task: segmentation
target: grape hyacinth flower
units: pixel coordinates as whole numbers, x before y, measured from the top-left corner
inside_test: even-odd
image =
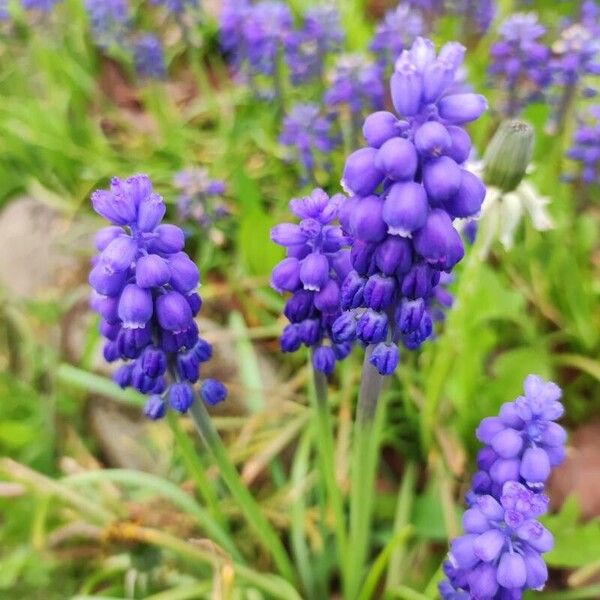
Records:
[[[482,36],[488,31],[497,11],[496,0],[451,0],[449,10],[449,12],[460,16],[463,24],[463,33],[470,37],[474,34],[478,37]]]
[[[549,66],[550,50],[540,39],[546,34],[546,28],[539,23],[536,13],[515,13],[503,22],[499,30],[501,39],[493,44],[490,51],[492,62],[488,72],[499,88],[506,90],[506,100],[503,113],[507,116],[515,116],[528,104],[540,98],[543,92],[550,83],[552,78]]]
[[[319,6],[308,9],[304,16],[303,24],[301,28],[288,33],[285,39],[285,57],[290,73],[291,83],[295,86],[315,80],[322,80],[326,58],[330,54],[338,52],[344,39],[344,34],[341,24],[339,12],[332,6]]]
[[[594,106],[588,110],[588,118],[580,119],[578,127],[574,134],[571,148],[567,151],[567,157],[581,164],[580,177],[582,182],[586,184],[598,183],[600,180],[600,106]],[[573,180],[578,177],[572,173],[564,177],[569,180]]]
[[[61,1],[59,0],[22,0],[22,5],[25,10],[35,10],[48,13],[54,9],[55,5]]]
[[[416,38],[424,33],[425,23],[423,16],[418,10],[412,8],[406,3],[401,2],[396,8],[387,12],[383,20],[378,26],[369,47],[376,55],[381,68],[385,71],[387,66],[392,66],[401,53],[406,47],[410,47]]]
[[[166,68],[163,49],[159,38],[152,34],[142,34],[134,43],[134,61],[136,72],[140,77],[150,79],[161,79],[165,77],[166,73]]]
[[[109,363],[120,359],[126,362],[114,374],[115,381],[122,387],[133,387],[149,397],[144,413],[151,419],[162,418],[168,406],[184,414],[195,399],[193,385],[200,380],[199,366],[211,358],[212,349],[209,343],[199,337],[198,328],[194,320],[201,307],[201,299],[197,292],[199,281],[199,271],[184,251],[184,234],[180,228],[169,224],[161,224],[166,208],[162,198],[152,190],[152,183],[146,175],[136,175],[125,180],[113,178],[109,190],[97,190],[92,196],[93,209],[112,224],[98,232],[95,243],[99,253],[93,260],[89,281],[94,291],[90,306],[101,316],[100,331],[105,338],[104,357]],[[225,399],[227,391],[221,382],[206,378],[201,385],[200,396],[211,406]]]
[[[600,47],[597,41],[598,28],[594,34],[594,28],[585,26],[582,18],[582,22],[569,25],[562,30],[559,38],[552,46],[553,55],[550,64],[553,82],[557,89],[554,113],[551,117],[548,127],[549,133],[555,133],[562,130],[569,111],[577,96],[581,93],[586,97],[594,97],[598,91],[589,86],[585,87],[586,77],[600,75]]]
[[[340,210],[340,220],[344,232],[351,237],[352,269],[341,286],[341,304],[344,312],[332,326],[333,338],[339,342],[358,340],[369,347],[367,356],[380,375],[392,375],[399,361],[398,342],[410,349],[417,349],[432,333],[432,321],[428,305],[439,283],[442,272],[450,272],[464,254],[462,240],[453,225],[453,220],[477,215],[485,195],[485,187],[479,178],[462,167],[471,150],[471,140],[462,125],[476,120],[487,108],[485,97],[472,93],[448,94],[463,60],[465,49],[458,43],[447,43],[436,56],[432,41],[418,37],[410,50],[403,50],[391,80],[391,96],[397,115],[384,111],[375,112],[365,119],[363,130],[368,146],[355,151],[347,158],[342,183],[351,198],[344,202]]]
[[[526,589],[543,589],[548,576],[547,568],[541,555],[553,548],[553,536],[537,519],[547,512],[549,500],[542,490],[552,468],[564,461],[567,432],[555,422],[565,412],[560,401],[561,391],[557,385],[530,374],[524,382],[524,395],[502,406],[498,417],[490,417],[483,419],[477,431],[477,438],[488,445],[479,451],[477,462],[480,470],[473,477],[471,490],[467,496],[468,509],[463,516],[464,534],[452,542],[448,561],[443,565],[447,578],[439,585],[443,600],[456,600],[471,598],[482,600],[518,599]]]
[[[280,343],[283,352],[295,352],[303,345],[312,348],[312,361],[316,370],[326,374],[333,373],[336,361],[341,360],[350,353],[352,345],[345,341],[337,343],[333,341],[331,326],[340,314],[340,285],[351,268],[349,250],[343,248],[347,242],[339,226],[331,224],[337,219],[339,206],[344,197],[339,193],[330,198],[322,189],[314,189],[311,195],[301,199],[291,199],[290,211],[301,220],[299,224],[285,223],[275,226],[271,232],[271,240],[286,248],[286,257],[272,271],[271,286],[279,292],[293,294],[286,302],[284,313],[290,322],[283,331]]]
[[[372,62],[365,56],[361,54],[346,54],[339,57],[331,74],[330,85],[324,96],[324,102],[327,107],[339,111],[346,108],[349,112],[350,120],[353,131],[352,139],[355,139],[365,112],[372,110],[378,110],[384,108],[385,92],[383,81],[383,71],[380,65]]]
[[[0,0],[0,21],[5,21],[9,19],[10,15],[8,9],[8,0]]]
[[[174,176],[174,185],[180,192],[177,201],[178,220],[183,221],[192,221],[202,228],[216,245],[222,246],[226,240],[223,233],[217,226],[230,216],[231,212],[223,199],[226,190],[224,182],[220,180],[214,180],[210,178],[207,169],[200,167],[183,169]]]
[[[152,0],[151,3],[155,5],[163,5],[169,13],[177,17],[181,16],[188,10],[197,11],[200,7],[198,0]]]
[[[86,0],[85,6],[90,22],[92,36],[95,43],[100,49],[108,49],[114,46],[120,46],[124,43],[129,24],[128,5],[126,0]]]
[[[315,104],[296,104],[284,118],[282,132],[280,136],[280,142],[292,151],[292,159],[299,162],[302,168],[301,183],[305,184],[311,181],[315,181],[315,170],[319,168],[329,170],[329,164],[326,159],[327,155],[340,144],[342,138],[334,132],[335,124],[334,115],[321,115],[320,108]]]

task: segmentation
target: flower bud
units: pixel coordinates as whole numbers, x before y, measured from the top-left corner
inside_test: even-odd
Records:
[[[462,242],[459,235],[453,227],[451,219],[445,211],[440,209],[434,209],[430,213],[424,226],[416,232],[413,237],[414,246],[416,251],[431,264],[438,265],[448,268],[453,265],[448,266],[448,262],[458,262],[457,257],[462,258],[462,254],[454,247],[459,244],[462,250]]]
[[[415,182],[404,182],[395,184],[390,188],[383,205],[383,217],[389,234],[404,237],[410,237],[413,232],[421,228],[426,222],[429,209],[428,199],[424,187]]]
[[[386,224],[383,219],[383,202],[379,196],[371,195],[359,200],[355,206],[350,222],[353,235],[358,239],[365,242],[379,242],[385,238],[387,229]]]
[[[163,258],[156,254],[147,254],[139,258],[136,264],[135,272],[137,285],[142,288],[148,288],[159,287],[168,283],[171,276],[171,272],[167,263]]]
[[[124,231],[122,227],[116,226],[109,226],[100,229],[96,234],[94,238],[94,242],[95,246],[98,251],[102,251],[116,238],[123,235]]]
[[[369,361],[377,370],[381,375],[388,376],[393,374],[399,364],[400,354],[396,344],[390,344],[383,342],[376,345],[370,357]]]
[[[299,335],[301,342],[308,346],[312,346],[317,344],[321,336],[320,327],[320,323],[318,319],[307,319],[299,324]]]
[[[318,291],[325,285],[329,278],[330,266],[327,257],[322,254],[314,252],[310,254],[301,261],[300,266],[299,276],[305,290]]]
[[[429,158],[438,157],[445,153],[452,146],[452,138],[446,127],[439,122],[435,121],[428,121],[419,127],[415,133],[414,138],[415,145],[420,155]]]
[[[139,365],[143,373],[149,377],[155,378],[165,373],[167,365],[167,359],[165,353],[160,349],[149,346],[143,352],[139,360]]]
[[[439,158],[430,160],[423,165],[423,184],[427,193],[429,201],[432,206],[439,207],[443,202],[457,193],[461,182],[461,170],[455,161],[445,155]]]
[[[357,326],[357,337],[365,343],[372,344],[384,341],[386,339],[388,331],[388,319],[385,313],[380,313],[368,308],[362,315],[358,321]]]
[[[158,296],[156,303],[156,307],[158,322],[162,328],[175,333],[184,331],[188,328],[192,321],[192,314],[190,306],[183,295],[175,291]]]
[[[153,193],[146,197],[139,203],[137,224],[139,229],[143,232],[149,232],[154,230],[159,224],[164,216],[166,211],[166,207],[161,196],[155,193]]]
[[[91,270],[88,279],[88,281],[91,286],[98,294],[106,296],[115,296],[119,294],[125,285],[127,278],[127,271],[107,272],[103,265],[99,263]]]
[[[328,375],[332,373],[335,367],[336,357],[333,348],[326,346],[320,346],[315,350],[312,358],[312,362],[315,369]]]
[[[486,188],[482,181],[474,174],[466,170],[462,169],[460,186],[455,194],[443,203],[444,207],[448,212],[452,218],[464,218],[473,216],[478,214],[486,194]]]
[[[413,257],[412,245],[410,241],[404,238],[397,236],[389,236],[385,241],[378,245],[375,255],[376,266],[381,270],[384,275],[389,276],[396,274],[403,274],[409,271],[412,265]]]
[[[439,100],[438,107],[440,116],[445,120],[456,125],[464,124],[476,120],[488,107],[485,97],[481,95],[472,93],[462,93],[445,96]]]
[[[338,311],[340,304],[340,289],[336,280],[329,279],[326,283],[314,296],[314,304],[317,309],[325,313],[335,312]]]
[[[183,414],[187,411],[194,401],[194,394],[192,388],[188,384],[182,383],[176,383],[170,386],[168,395],[169,403],[172,408]]]
[[[119,300],[118,313],[125,329],[138,329],[145,326],[152,316],[153,312],[153,306],[152,295],[149,290],[144,289],[134,284],[128,284],[123,290]]]
[[[159,395],[152,395],[148,400],[144,408],[144,415],[152,420],[157,420],[164,417],[166,410],[166,405],[161,396]]]
[[[177,226],[169,224],[161,224],[154,231],[154,235],[149,244],[149,248],[151,251],[163,253],[174,253],[183,250],[185,241],[183,231]]]
[[[534,128],[524,121],[516,120],[503,122],[489,144],[484,157],[485,168],[484,177],[486,184],[496,187],[506,193],[514,190],[524,177],[532,156],[534,141]]]
[[[277,244],[284,246],[302,245],[307,241],[308,237],[305,232],[301,229],[299,225],[290,223],[282,223],[273,227],[270,234],[271,240]]]
[[[405,49],[396,63],[395,70],[390,82],[391,90],[392,102],[398,114],[404,117],[409,117],[415,115],[419,110],[421,102],[421,97],[423,85],[422,76],[412,62],[409,52]]]
[[[374,274],[366,282],[363,294],[364,301],[368,307],[374,310],[379,311],[383,310],[392,303],[396,289],[395,280],[391,277],[385,277],[379,274]]]
[[[379,148],[388,140],[397,136],[399,132],[398,127],[398,119],[394,114],[386,111],[378,111],[369,115],[365,120],[362,131],[368,145],[374,148]]]
[[[412,180],[415,174],[418,166],[418,157],[413,143],[403,138],[395,137],[385,142],[378,151],[375,158],[375,166],[389,178],[393,180],[399,181]]]
[[[210,378],[203,381],[201,388],[201,397],[206,404],[213,406],[225,400],[227,396],[227,389],[223,383],[215,379]]]
[[[343,312],[334,322],[331,329],[334,341],[339,343],[351,341],[355,340],[356,330],[356,319],[353,312],[347,311],[349,312]]]
[[[366,279],[360,276],[357,271],[351,271],[342,283],[341,292],[341,307],[345,310],[353,308],[356,308],[362,304],[363,300],[363,295]]]
[[[383,180],[385,175],[375,166],[375,158],[378,151],[374,148],[367,147],[358,150],[349,155],[346,161],[343,174],[342,183],[344,189],[358,196],[367,196],[373,193]]]
[[[446,127],[446,129],[451,138],[451,145],[446,151],[446,155],[453,159],[458,164],[464,163],[469,157],[471,152],[472,144],[469,134],[461,127],[451,125]]]
[[[287,291],[294,292],[300,285],[300,263],[297,258],[289,257],[281,261],[273,270],[271,278],[271,285],[276,291],[281,292]]]
[[[297,351],[300,347],[302,342],[300,338],[299,330],[299,326],[293,323],[286,326],[283,331],[280,340],[280,345],[283,352],[293,352]]]
[[[199,270],[195,264],[184,252],[180,252],[169,257],[169,266],[171,273],[170,283],[173,288],[181,293],[186,294],[196,289],[199,284]]]

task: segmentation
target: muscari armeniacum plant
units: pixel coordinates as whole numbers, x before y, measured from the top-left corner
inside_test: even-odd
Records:
[[[581,180],[582,183],[586,185],[597,184],[600,180],[600,104],[589,108],[583,116],[579,116],[577,128],[574,133],[571,145],[566,154],[569,159],[579,164],[580,168],[578,173],[570,173],[563,175],[563,178],[569,181]]]
[[[484,418],[476,431],[477,437],[485,445],[479,452],[477,458],[478,470],[473,477],[471,488],[465,497],[468,507],[463,517],[464,534],[452,542],[449,557],[443,566],[447,579],[439,584],[442,600],[520,600],[525,590],[541,590],[549,576],[542,554],[552,549],[554,541],[552,535],[537,519],[547,512],[549,500],[543,491],[552,469],[562,463],[565,457],[566,430],[556,422],[563,414],[564,408],[560,401],[561,390],[555,383],[545,381],[538,376],[530,375],[525,379],[523,395],[501,407],[499,416]]]
[[[216,379],[200,377],[200,364],[210,359],[213,350],[208,342],[200,338],[195,318],[202,305],[197,289],[199,284],[199,270],[184,251],[184,233],[178,226],[162,222],[166,209],[163,198],[153,191],[151,180],[145,175],[136,175],[125,180],[114,178],[109,190],[97,190],[92,196],[92,207],[112,224],[100,230],[94,241],[99,254],[93,258],[89,282],[94,291],[90,305],[101,316],[100,331],[105,339],[104,356],[108,362],[125,361],[113,377],[122,388],[130,386],[149,396],[144,412],[151,419],[161,419],[169,408],[179,413],[189,413],[201,438],[220,469],[220,473],[251,527],[255,529],[261,543],[271,553],[279,571],[288,579],[293,579],[293,569],[280,539],[241,480],[235,467],[232,463],[204,405],[214,405],[223,401],[228,393],[225,386]],[[196,400],[198,383],[200,396],[205,403]]]

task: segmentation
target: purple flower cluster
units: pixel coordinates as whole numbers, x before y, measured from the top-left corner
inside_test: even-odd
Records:
[[[324,115],[316,104],[307,103],[295,105],[289,113],[285,116],[279,142],[293,150],[292,158],[300,163],[302,170],[301,182],[304,184],[315,180],[315,169],[320,168],[328,169],[327,155],[341,143],[340,135],[336,132],[334,115]]]
[[[142,35],[135,40],[133,50],[135,68],[138,75],[143,78],[154,79],[161,79],[165,77],[166,73],[166,67],[163,49],[160,39],[156,35],[147,33]]]
[[[129,26],[128,5],[126,0],[86,0],[85,7],[89,17],[92,36],[97,46],[103,49],[107,49],[113,46],[119,46],[123,44],[128,31]]]
[[[489,69],[489,74],[499,88],[506,90],[506,105],[504,111],[507,116],[515,116],[529,103],[539,98],[553,77],[549,68],[550,50],[540,39],[546,34],[546,28],[539,23],[536,13],[515,13],[503,22],[499,30],[501,39],[493,44],[490,51],[492,63]]]
[[[552,467],[561,463],[565,454],[566,431],[555,422],[563,413],[560,387],[531,374],[525,379],[524,395],[502,406],[499,416],[484,419],[477,431],[477,438],[487,445],[478,454],[479,472],[474,476],[471,491],[467,496],[469,507],[463,517],[464,534],[452,542],[449,559],[443,567],[448,578],[439,585],[443,600],[457,600],[472,598],[483,600],[506,600],[521,599],[524,589],[542,589],[548,577],[547,568],[541,555],[553,548],[553,536],[537,519],[547,511],[548,499],[542,492]]]
[[[453,225],[453,219],[470,217],[478,213],[485,195],[485,187],[478,177],[461,167],[471,152],[471,140],[461,125],[475,120],[485,111],[487,104],[484,97],[473,93],[450,93],[466,49],[457,43],[446,44],[437,56],[432,42],[419,37],[410,49],[402,52],[391,80],[391,96],[397,115],[383,111],[374,112],[364,121],[363,132],[368,145],[347,157],[342,183],[351,196],[340,208],[340,220],[343,230],[351,239],[352,270],[345,279],[341,288],[341,305],[344,312],[332,326],[335,341],[346,342],[357,339],[366,345],[372,345],[370,360],[382,375],[392,375],[399,361],[398,343],[415,350],[432,334],[432,319],[428,307],[444,272],[450,272],[464,254],[462,240]]]
[[[125,180],[113,179],[109,190],[97,190],[92,196],[92,204],[95,211],[113,224],[97,233],[95,244],[99,253],[94,259],[88,281],[94,290],[91,306],[101,316],[100,331],[105,338],[104,357],[109,363],[121,359],[127,362],[115,372],[114,378],[121,387],[131,386],[150,396],[144,413],[153,420],[163,417],[168,405],[182,413],[186,412],[194,400],[193,384],[199,381],[199,365],[211,357],[212,349],[209,343],[199,337],[194,318],[201,308],[201,299],[197,292],[199,281],[199,270],[183,250],[184,234],[177,226],[161,223],[166,209],[162,197],[153,192],[151,181],[146,175],[136,175]],[[201,385],[201,397],[209,404],[216,404],[226,398],[226,390],[221,382],[206,378]]]
[[[449,10],[454,14],[459,15],[465,24],[466,33],[472,34],[474,32],[479,35],[484,35],[488,30],[497,12],[496,0],[451,0]]]
[[[410,47],[416,38],[424,33],[425,27],[425,22],[422,14],[406,3],[400,3],[396,8],[387,12],[383,20],[378,26],[369,47],[377,56],[378,62],[385,71],[387,66],[392,66],[401,53],[405,48]]]
[[[596,106],[589,109],[589,119],[581,119],[578,127],[574,134],[571,148],[567,151],[567,157],[574,161],[581,163],[581,180],[587,184],[597,183],[600,179],[600,106]],[[568,179],[574,179],[574,176],[568,176]]]
[[[181,221],[192,220],[204,229],[209,229],[217,222],[229,216],[230,212],[223,199],[226,187],[223,181],[210,179],[207,169],[200,167],[185,169],[177,173],[174,178],[174,185],[180,192],[177,201],[178,216]]]
[[[55,5],[61,1],[59,0],[22,0],[22,5],[25,10],[35,10],[43,12],[50,12],[54,9]]]
[[[151,4],[157,5],[161,5],[165,7],[167,11],[173,15],[178,16],[182,15],[187,10],[198,10],[200,7],[198,0],[152,0]]]
[[[385,97],[385,92],[383,80],[384,73],[381,65],[370,61],[364,54],[346,54],[339,57],[332,71],[330,85],[324,96],[324,104],[330,108],[338,110],[344,107],[348,108],[353,122],[360,121],[365,111],[383,109]]]
[[[304,20],[301,28],[289,32],[285,40],[285,59],[290,71],[290,82],[295,86],[314,80],[322,80],[326,56],[339,51],[344,39],[344,35],[338,11],[334,7],[328,6],[309,8],[304,16]]]
[[[308,197],[290,200],[290,211],[300,219],[300,224],[286,223],[275,226],[271,232],[271,240],[287,248],[286,257],[273,270],[271,281],[273,288],[281,293],[288,292],[292,294],[286,303],[284,313],[290,323],[284,330],[281,339],[281,347],[284,352],[294,352],[304,345],[313,349],[312,361],[316,369],[327,374],[333,371],[336,361],[344,358],[351,352],[352,344],[348,342],[333,342],[331,327],[340,314],[340,285],[351,269],[349,251],[343,247],[348,243],[339,226],[333,224],[337,218],[339,206],[343,199],[341,193],[330,198],[322,189],[315,189]]]

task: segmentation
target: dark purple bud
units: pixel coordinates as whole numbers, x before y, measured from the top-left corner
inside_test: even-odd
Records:
[[[382,145],[376,154],[375,163],[376,167],[390,179],[400,181],[410,180],[414,178],[418,165],[418,157],[413,143],[403,138],[397,137],[389,140]]]
[[[365,343],[372,344],[381,342],[386,339],[388,331],[388,317],[383,313],[379,313],[367,308],[358,321],[356,331],[357,337]]]
[[[186,294],[198,288],[200,277],[198,268],[195,264],[184,252],[180,252],[169,257],[169,266],[171,273],[170,283],[173,288],[181,293]]]
[[[386,237],[387,227],[383,219],[383,201],[379,196],[372,195],[361,199],[357,202],[350,221],[352,234],[358,239],[365,242],[377,242],[381,241]]]
[[[194,344],[193,350],[199,362],[200,363],[207,362],[212,356],[213,352],[211,344],[204,339],[200,337],[195,345]]]
[[[173,291],[159,296],[156,301],[156,309],[158,321],[160,325],[163,329],[177,333],[186,330],[190,325],[192,321],[192,313],[189,304],[184,296],[177,292]]]
[[[299,324],[299,336],[301,341],[307,346],[314,346],[319,342],[321,335],[320,323],[318,319],[308,319]]]
[[[489,529],[477,537],[474,543],[473,549],[477,557],[484,562],[490,562],[496,559],[502,550],[505,543],[505,538],[503,533],[499,530],[494,528],[495,529]]]
[[[155,254],[147,254],[139,258],[136,264],[135,272],[137,285],[142,288],[148,288],[159,287],[166,284],[171,277],[171,272],[167,263],[163,258]]]
[[[425,310],[425,302],[422,297],[414,300],[410,300],[407,298],[403,298],[401,303],[396,312],[396,322],[400,331],[405,334],[412,332],[418,328],[422,320]]]
[[[294,352],[298,350],[302,342],[300,338],[300,327],[296,324],[288,324],[284,329],[281,336],[280,341],[280,345],[283,352]]]
[[[453,561],[460,569],[472,569],[479,561],[474,552],[473,546],[477,535],[473,534],[466,534],[453,540],[451,544],[451,554]]]
[[[319,310],[326,313],[335,312],[339,310],[340,306],[340,289],[338,283],[334,280],[330,279],[326,283],[314,297],[314,305]]]
[[[374,263],[374,254],[377,247],[377,244],[363,242],[360,240],[354,240],[352,246],[350,254],[351,256],[351,265],[361,276],[365,276],[373,271]]]
[[[397,117],[392,113],[385,111],[378,111],[369,115],[365,120],[362,131],[368,145],[374,148],[379,148],[388,140],[397,136],[399,132],[397,127],[398,121]]]
[[[412,298],[422,298],[427,297],[438,282],[440,276],[439,272],[428,265],[424,263],[420,263],[414,265],[402,280],[401,290],[403,295]]]
[[[152,192],[152,184],[150,178],[144,174],[136,174],[126,179],[125,182],[119,181],[118,189],[122,189],[132,200],[134,202],[135,206],[139,208],[143,200],[147,198]],[[115,185],[114,180],[112,181],[111,187]]]
[[[383,207],[383,218],[387,226],[388,233],[402,237],[410,237],[412,233],[424,226],[426,222],[429,209],[427,195],[423,186],[415,182],[404,182],[392,185],[385,199]]]
[[[407,51],[404,51],[396,63],[395,71],[391,78],[391,90],[392,102],[398,114],[404,117],[408,117],[417,114],[420,108],[422,91],[423,86],[421,73],[419,73],[416,66],[412,63]]]
[[[142,372],[149,377],[155,378],[164,374],[167,366],[167,359],[165,353],[160,349],[153,347],[147,347],[142,354],[138,362]]]
[[[273,270],[271,278],[271,286],[277,291],[281,293],[285,291],[293,292],[301,285],[300,276],[300,263],[297,258],[289,257],[281,261]]]
[[[118,226],[109,226],[100,229],[96,234],[94,239],[94,243],[97,250],[101,252],[116,238],[123,235],[124,231],[122,227]]]
[[[339,361],[344,360],[351,352],[354,345],[350,342],[345,342],[341,343],[337,343],[333,345],[333,349],[336,359]]]
[[[329,278],[330,266],[327,257],[322,254],[316,253],[311,253],[301,261],[300,266],[299,276],[305,290],[318,291],[325,285]]]
[[[430,158],[438,157],[447,152],[453,142],[450,134],[444,125],[436,121],[428,121],[419,127],[414,135],[414,143],[418,151],[423,157]]]
[[[343,231],[347,234],[351,232],[351,224],[350,224],[352,215],[357,204],[360,200],[360,198],[356,196],[347,199],[341,203],[339,210],[339,221]]]
[[[307,244],[303,245],[292,246],[288,247],[286,251],[286,256],[294,258],[301,260],[309,254],[312,250],[311,246]]]
[[[353,268],[351,257],[351,252],[347,249],[342,249],[329,256],[331,265],[338,277],[338,281],[343,281],[348,274]]]
[[[505,429],[505,425],[499,417],[484,417],[476,430],[476,436],[479,441],[486,444],[491,444],[494,437]]]
[[[447,213],[440,209],[434,209],[430,213],[424,226],[413,235],[413,241],[416,252],[422,256],[428,262],[435,265],[445,264],[457,239],[462,246],[459,235],[454,228],[450,219]]]
[[[284,308],[284,314],[291,323],[298,323],[311,316],[314,305],[313,301],[314,293],[306,290],[300,289],[293,294],[287,301]]]
[[[423,184],[427,193],[431,205],[437,207],[446,200],[457,193],[461,182],[461,170],[457,163],[447,156],[443,156],[426,162],[423,168]]]
[[[128,225],[136,222],[136,206],[127,195],[121,194],[114,194],[110,191],[102,190],[97,190],[90,196],[94,211],[116,225]]]
[[[492,448],[487,446],[479,450],[477,454],[477,462],[478,468],[487,471],[491,468],[492,464],[497,460],[498,456]]]
[[[179,252],[183,250],[185,241],[183,231],[177,226],[169,224],[164,224],[157,226],[153,233],[154,237],[151,238],[149,245],[149,249],[154,252],[167,253],[169,254]]]
[[[118,344],[112,341],[108,341],[103,347],[103,356],[106,361],[110,363],[113,362],[121,357],[119,350]]]
[[[525,551],[523,555],[525,563],[527,575],[526,584],[528,588],[536,590],[542,589],[547,581],[548,577],[548,569],[542,557],[537,552],[531,551]]]
[[[342,313],[334,322],[331,329],[334,341],[340,343],[353,341],[356,336],[356,319],[354,313],[350,311]]]
[[[101,320],[99,329],[101,334],[109,340],[114,341],[117,337],[121,329],[121,324],[117,322],[115,323],[110,323],[104,320]]]
[[[166,211],[166,207],[161,196],[155,193],[152,193],[143,199],[140,203],[138,209],[138,215],[137,224],[140,231],[145,232],[151,232],[158,226],[164,216]]]
[[[445,96],[439,100],[438,105],[439,115],[445,120],[453,124],[458,125],[473,121],[480,117],[487,108],[487,102],[484,96],[472,93],[463,93]]]
[[[378,246],[375,255],[376,266],[381,270],[384,275],[389,276],[396,274],[403,274],[409,271],[412,265],[413,254],[412,245],[409,240],[396,236],[390,236]]]
[[[117,385],[123,389],[131,385],[132,373],[134,366],[133,364],[127,364],[120,367],[115,371],[113,375],[113,379]]]
[[[187,411],[194,401],[194,394],[191,386],[184,383],[176,383],[171,385],[168,395],[169,403],[173,409],[183,414]]]
[[[496,579],[499,585],[510,590],[523,588],[526,582],[527,576],[525,563],[523,557],[518,553],[510,551],[506,551],[502,555],[498,564]]]
[[[469,134],[462,128],[457,126],[447,126],[446,128],[451,138],[451,146],[446,150],[446,155],[453,159],[456,163],[461,164],[465,162],[470,156],[472,145]]]
[[[209,378],[203,381],[201,388],[201,396],[204,402],[209,405],[212,406],[216,405],[225,400],[227,396],[227,390],[224,384],[218,380]]]
[[[370,276],[364,287],[363,296],[366,306],[374,310],[379,311],[383,310],[389,306],[393,301],[396,289],[395,280],[391,277],[387,277],[377,274]]]
[[[94,290],[99,294],[107,296],[116,296],[121,292],[127,281],[127,271],[107,272],[103,265],[99,263],[92,269],[88,278],[89,283]]]
[[[486,188],[482,181],[475,175],[468,171],[463,169],[461,172],[461,182],[457,193],[444,202],[444,206],[452,218],[465,218],[478,214],[486,194]]]
[[[200,296],[197,292],[193,292],[195,293],[186,294],[186,299],[190,307],[193,316],[196,316],[200,310],[202,305],[202,300]]]
[[[153,306],[152,295],[149,290],[141,288],[135,284],[128,284],[123,290],[119,299],[118,314],[122,322],[125,329],[138,329],[144,327],[147,322],[151,319],[153,312]]]
[[[329,375],[334,371],[336,361],[336,357],[333,348],[326,346],[319,346],[314,352],[312,359],[312,363],[314,368],[319,371]]]
[[[152,395],[148,400],[144,408],[144,415],[148,418],[152,420],[157,420],[163,418],[166,412],[166,405],[161,396],[159,395]]]
[[[406,334],[403,334],[403,342],[406,347],[411,350],[415,350],[419,348],[423,342],[427,340],[432,335],[432,321],[429,313],[425,310],[418,327],[414,330]]]
[[[298,224],[284,223],[274,226],[271,230],[271,235],[270,233],[271,240],[277,244],[284,246],[292,246],[305,244],[308,238],[307,234],[303,231]]]
[[[363,197],[373,193],[384,179],[384,175],[375,165],[375,160],[377,153],[377,149],[366,147],[358,150],[349,155],[345,164],[342,181],[342,186],[351,193]]]
[[[196,354],[193,349],[184,353],[179,353],[177,357],[177,371],[181,379],[194,384],[199,378],[199,367],[200,363]]]
[[[343,310],[360,307],[363,302],[363,295],[366,279],[362,277],[355,271],[351,271],[342,283],[340,301],[341,306]]]
[[[149,324],[145,327],[137,329],[122,329],[117,339],[118,350],[121,357],[132,359],[139,357],[141,352],[152,340],[152,330]]]
[[[390,344],[382,342],[376,345],[370,357],[370,362],[377,370],[381,375],[388,376],[393,374],[399,364],[400,356],[398,347],[394,344]]]
[[[517,459],[504,459],[499,458],[494,463],[490,469],[490,478],[496,483],[502,485],[508,481],[518,481],[519,477],[519,473],[520,461]]]

